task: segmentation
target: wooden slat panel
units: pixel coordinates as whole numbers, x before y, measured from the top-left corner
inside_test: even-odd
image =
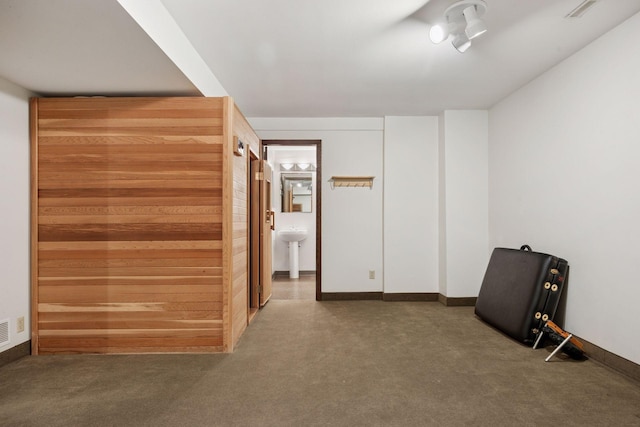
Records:
[[[168,223],[183,224],[200,223],[204,224],[211,223],[220,223],[222,215],[197,215],[193,214],[189,215],[128,215],[97,215],[81,216],[81,215],[67,216],[43,215],[38,216],[40,224],[50,225],[73,224],[101,224],[113,217],[117,217],[118,221],[130,224],[163,224]]]
[[[238,108],[234,104],[233,117],[233,134],[245,143],[248,149],[245,157],[237,157],[233,158],[232,208],[231,212],[232,230],[232,274],[233,278],[231,294],[232,326],[232,345],[234,345],[247,327],[248,322],[249,300],[249,258],[248,254],[249,244],[248,228],[249,220],[248,214],[249,210],[248,192],[249,148],[255,153],[259,153],[259,139]]]
[[[46,330],[41,333],[41,338],[48,337],[65,337],[73,339],[100,338],[106,338],[113,339],[133,337],[136,338],[148,338],[165,337],[174,339],[187,338],[199,338],[214,337],[214,328],[197,328],[188,330],[180,329],[139,329],[127,328],[125,329],[115,329],[105,330],[101,329],[65,330]]]
[[[182,188],[186,189],[199,188],[204,188],[214,191],[220,188],[222,179],[214,174],[190,171],[186,173],[182,172],[166,172],[141,175],[135,172],[108,171],[106,172],[91,172],[91,176],[81,173],[73,172],[55,173],[55,177],[49,175],[47,181],[41,184],[40,189],[58,189],[62,188],[69,189],[92,189],[115,188],[127,189],[132,187],[141,189],[148,188],[157,188],[167,185],[167,182],[172,181],[172,188]],[[184,179],[186,174],[192,179]]]
[[[73,225],[69,224],[51,225],[39,225],[38,232],[41,242],[62,241],[101,241],[156,240],[182,240],[186,239],[197,240],[222,240],[222,234],[221,225],[213,223],[182,224],[178,223],[170,223],[166,224],[83,224]]]
[[[75,323],[66,329],[76,327],[78,323],[82,324],[85,328],[92,324],[98,324],[103,325],[109,322],[125,323],[130,322],[174,322],[205,321],[217,324],[221,324],[221,320],[217,319],[216,312],[211,310],[207,310],[201,311],[194,310],[190,311],[142,311],[136,312],[132,311],[106,312],[92,312],[86,311],[82,312],[60,311],[45,311],[40,314],[40,322],[50,324]]]
[[[52,251],[77,250],[87,250],[102,249],[128,251],[145,250],[222,250],[222,242],[218,240],[212,240],[210,241],[170,241],[166,242],[158,241],[131,241],[109,242],[44,242],[39,244],[39,249]]]
[[[110,108],[107,113],[104,109],[56,109],[50,110],[44,109],[40,115],[40,123],[47,120],[58,119],[63,119],[68,120],[71,114],[76,120],[117,119],[131,120],[134,119],[156,119],[159,117],[164,117],[168,119],[198,119],[202,118],[209,119],[213,118],[211,109],[198,109],[194,108],[186,109],[173,109],[169,110],[155,109],[119,109]]]
[[[216,277],[221,275],[222,268],[210,267],[206,268],[200,267],[108,267],[104,268],[39,268],[39,273],[41,278],[61,277],[102,277],[135,276],[145,276],[196,277],[207,276]]]
[[[176,353],[176,346],[149,346],[142,348],[134,346],[126,347],[115,347],[103,346],[101,347],[92,347],[90,350],[85,347],[76,347],[46,348],[39,353],[45,355],[68,354],[84,354],[88,353],[95,354],[125,354],[146,352],[151,353]],[[214,353],[224,351],[224,347],[220,345],[211,346],[207,345],[199,345],[197,346],[185,346],[179,347],[180,352],[191,353]]]
[[[42,312],[104,312],[108,313],[121,312],[158,311],[170,312],[175,311],[179,312],[192,311],[215,311],[217,306],[216,302],[208,301],[210,302],[189,302],[139,303],[116,303],[112,302],[104,303],[77,303],[73,304],[59,303],[39,303],[39,310]]]
[[[221,257],[215,258],[210,256],[197,258],[185,258],[177,257],[144,259],[140,258],[129,258],[121,259],[105,257],[70,259],[66,258],[50,259],[39,259],[39,268],[51,268],[68,269],[79,268],[83,269],[100,268],[110,268],[129,267],[134,266],[142,268],[159,267],[222,267]]]
[[[65,352],[74,351],[70,349],[77,349],[78,352],[103,352],[96,349],[107,348],[113,349],[113,352],[126,352],[123,350],[117,351],[117,347],[135,349],[135,352],[141,352],[145,351],[145,347],[158,347],[163,346],[174,351],[180,349],[187,347],[206,346],[218,346],[222,344],[222,337],[220,337],[220,331],[210,330],[210,334],[195,337],[183,338],[185,330],[179,330],[171,334],[168,333],[152,337],[140,336],[143,335],[140,331],[137,336],[129,336],[125,337],[114,335],[99,337],[87,336],[75,336],[71,337],[65,336],[57,338],[48,337],[41,335],[40,341],[42,354],[47,354],[51,350],[55,351],[57,349]]]
[[[156,329],[154,328],[175,330],[184,329],[219,329],[221,322],[217,320],[198,319],[188,320],[163,320],[159,319],[141,320],[134,319],[126,320],[100,319],[102,320],[90,319],[82,319],[72,318],[65,321],[40,320],[40,327],[47,330],[72,330],[80,321],[86,329]]]
[[[32,122],[37,132],[37,155],[33,164],[37,166],[37,225],[33,234],[37,236],[35,292],[37,307],[36,335],[39,353],[81,352],[218,351],[225,348],[223,328],[224,297],[223,282],[223,145],[227,140],[224,134],[223,98],[66,98],[37,100],[37,119]]]
[[[150,156],[155,160],[177,161],[182,160],[203,160],[203,156],[209,156],[208,161],[221,161],[215,155],[221,154],[223,148],[219,145],[195,144],[186,151],[183,143],[179,144],[166,144],[161,147],[157,147],[153,145],[132,145],[126,144],[110,145],[72,144],[44,145],[39,150],[39,161],[60,162],[81,159],[89,162],[93,162],[110,158],[145,160],[143,155]]]
[[[210,172],[213,166],[211,162],[203,161],[175,161],[161,160],[150,162],[143,160],[133,160],[127,161],[120,159],[90,163],[81,160],[62,162],[40,162],[39,167],[42,173],[49,174],[44,176],[59,177],[53,173],[61,174],[65,172],[69,169],[75,171],[81,171],[86,172],[90,178],[92,172],[126,171],[131,172],[136,172],[140,175],[157,173],[183,171],[187,172],[189,171]]]
[[[105,197],[95,197],[91,196],[79,198],[61,196],[57,197],[39,198],[38,203],[39,207],[55,206],[58,207],[79,207],[77,206],[92,207],[96,206],[107,209],[112,206],[128,206],[134,203],[138,206],[182,206],[186,205],[195,206],[208,206],[219,207],[222,203],[222,198],[220,188],[213,188],[204,196],[174,196],[158,197],[156,196],[131,199],[133,197],[119,197],[115,196]]]
[[[57,287],[50,287],[50,291],[44,287],[40,287],[40,298],[41,304],[77,304],[98,303],[104,301],[106,295],[111,303],[132,303],[139,304],[162,303],[162,307],[169,303],[192,303],[192,301],[197,300],[201,303],[212,303],[206,307],[214,311],[221,310],[221,294],[217,295],[208,291],[200,293],[194,292],[185,293],[178,291],[164,294],[150,293],[142,293],[111,291],[100,293],[101,288],[95,289],[93,287],[89,289],[79,286],[74,286],[68,287],[61,286]],[[72,288],[74,292],[60,292],[60,288]],[[75,291],[82,288],[83,292]],[[212,304],[218,302],[219,304]]]
[[[125,276],[121,277],[113,276],[102,276],[104,277],[88,276],[84,277],[80,276],[78,277],[38,277],[38,286],[69,286],[106,285],[145,285],[153,287],[157,285],[166,284],[189,286],[202,284],[210,286],[218,286],[222,284],[222,277],[200,276],[201,277],[186,276]]]
[[[170,114],[175,111],[186,110],[190,111],[204,108],[210,110],[215,117],[222,117],[222,112],[224,98],[191,98],[185,97],[181,98],[171,97],[138,97],[134,98],[126,97],[121,98],[115,97],[108,98],[44,98],[39,100],[40,104],[40,114],[45,114],[51,110],[58,111],[65,110],[69,110],[69,117],[74,117],[76,110],[85,110],[108,111],[109,114],[120,110],[129,111],[152,110],[160,110],[159,115]]]
[[[151,126],[131,128],[126,126],[114,127],[109,126],[95,127],[73,127],[41,128],[41,135],[46,137],[85,136],[99,135],[104,136],[166,136],[193,136],[195,137],[214,134],[221,134],[223,130],[223,126],[199,126],[181,127],[177,124],[172,127],[155,127]]]
[[[204,127],[213,127],[220,128],[222,125],[222,118],[217,118],[209,117],[199,118],[153,117],[149,110],[141,112],[148,117],[136,118],[121,117],[130,113],[124,111],[120,112],[120,118],[110,115],[103,117],[83,118],[82,114],[78,115],[78,111],[74,111],[74,118],[43,118],[41,114],[38,122],[41,130],[66,130],[70,131],[79,130],[87,130],[90,134],[97,132],[103,135],[102,129],[124,129],[128,132],[136,133],[137,129],[144,128],[155,129],[179,129],[178,135],[184,135],[184,129]],[[200,133],[204,135],[215,133],[210,131]],[[85,112],[90,112],[95,114],[95,110],[88,110]],[[181,113],[188,113],[184,111]]]
[[[202,258],[209,258],[211,265],[218,266],[219,260],[222,256],[220,250],[179,249],[173,250],[169,249],[165,250],[128,250],[106,249],[106,245],[104,245],[105,249],[92,249],[84,251],[80,250],[49,250],[41,249],[39,252],[40,261],[43,262],[47,260],[64,260],[72,262],[75,260],[83,260],[89,264],[86,265],[97,265],[91,264],[92,260],[102,260],[116,262],[121,262],[120,260],[140,259],[167,260]],[[172,265],[172,263],[168,263],[165,265]],[[115,242],[104,242],[107,243],[117,243]]]
[[[99,189],[79,189],[61,189],[39,190],[40,203],[42,204],[42,199],[51,198],[59,198],[72,199],[69,205],[76,206],[79,201],[72,200],[76,198],[104,199],[97,202],[103,206],[108,206],[113,198],[128,198],[127,203],[131,204],[131,198],[161,197],[174,198],[180,198],[182,203],[186,197],[215,197],[220,193],[220,189],[200,188],[133,188],[115,189],[109,188]]]
[[[41,217],[47,215],[57,216],[88,215],[214,215],[221,216],[221,206],[192,206],[188,205],[182,206],[149,206],[131,205],[129,206],[74,206],[52,207],[42,207],[38,210]]]
[[[47,137],[39,136],[39,143],[41,147],[52,145],[56,146],[59,145],[133,145],[173,145],[177,143],[194,145],[199,144],[223,144],[223,136],[219,135],[181,136],[112,136],[92,135],[90,136],[67,136],[61,137],[51,136]]]
[[[191,285],[187,286],[165,285],[148,286],[142,285],[110,285],[74,286],[39,286],[39,301],[43,304],[66,303],[99,303],[104,301],[104,296],[108,294],[110,303],[135,303],[190,302],[194,301],[209,302],[222,302],[221,287],[216,288],[209,285]]]

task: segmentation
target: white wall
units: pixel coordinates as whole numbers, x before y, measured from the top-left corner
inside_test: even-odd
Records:
[[[253,118],[248,120],[261,139],[322,139],[321,168],[322,208],[322,292],[382,292],[383,267],[382,262],[382,230],[383,118],[329,118],[325,119],[285,118]],[[373,189],[353,188],[337,188],[332,190],[328,181],[334,175],[375,176]],[[369,269],[376,272],[375,279],[369,279]]]
[[[0,207],[3,219],[0,223],[0,234],[2,241],[0,248],[0,269],[2,276],[0,283],[0,321],[9,318],[9,327],[10,343],[0,347],[0,352],[7,350],[30,339],[30,290],[29,241],[30,192],[29,188],[30,178],[29,117],[28,101],[31,93],[5,80],[0,77],[0,195]],[[18,334],[16,330],[16,319],[23,316],[25,320],[25,331]]]
[[[528,242],[534,250],[555,254],[568,260],[571,267],[567,293],[566,329],[603,348],[640,364],[640,319],[637,314],[640,297],[640,249],[640,107],[640,57],[636,48],[640,43],[640,15],[639,13],[492,108],[490,112],[490,239],[492,246],[516,247]]]
[[[433,293],[439,290],[438,279],[438,117],[385,117],[384,166],[384,293]]]
[[[440,118],[439,164],[440,172],[440,245],[440,293],[449,297],[474,297],[478,295],[489,257],[488,200],[488,113],[484,110],[447,110]]]

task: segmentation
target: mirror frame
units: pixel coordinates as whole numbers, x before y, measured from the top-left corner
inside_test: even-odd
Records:
[[[281,173],[280,177],[281,191],[281,213],[313,213],[313,196],[314,192],[313,185],[313,175],[310,173]],[[302,205],[298,204],[301,210],[296,210],[293,200],[296,193],[292,194],[287,190],[287,186],[292,186],[297,181],[309,182],[310,193],[301,196],[309,196],[309,210],[303,210]]]

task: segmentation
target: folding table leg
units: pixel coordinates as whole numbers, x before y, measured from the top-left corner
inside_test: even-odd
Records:
[[[539,333],[537,338],[532,348],[535,349],[536,349],[544,333],[542,330]]]
[[[560,345],[558,345],[556,349],[545,359],[545,362],[547,362],[562,349],[565,344],[569,342],[573,335],[571,334],[569,334]]]

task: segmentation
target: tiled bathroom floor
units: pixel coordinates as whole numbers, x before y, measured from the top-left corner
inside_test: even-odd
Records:
[[[280,277],[274,278],[272,284],[272,299],[277,300],[315,300],[316,294],[316,280],[315,275],[301,275],[299,279],[292,279]]]

